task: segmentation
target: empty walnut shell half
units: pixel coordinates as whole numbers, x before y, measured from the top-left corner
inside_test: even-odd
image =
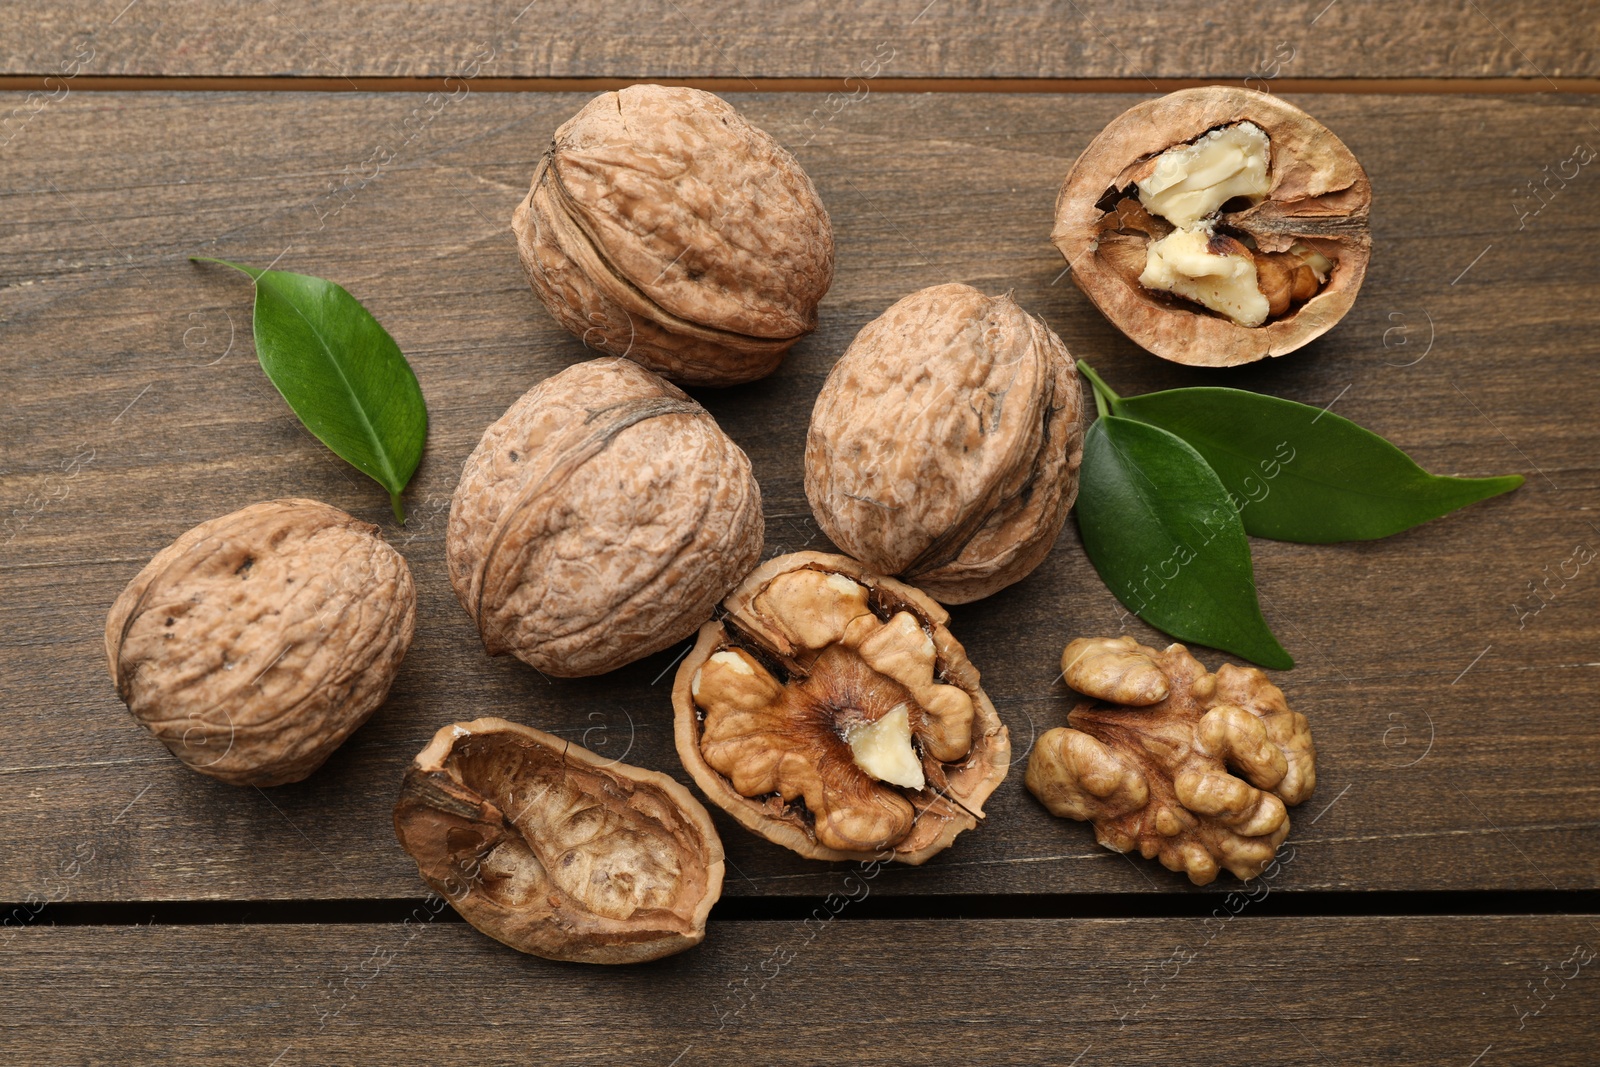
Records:
[[[1130,339],[1162,358],[1197,366],[1232,366],[1294,351],[1332,328],[1352,306],[1370,260],[1370,185],[1364,170],[1345,145],[1317,120],[1273,95],[1242,88],[1214,86],[1188,89],[1139,104],[1112,121],[1078,157],[1058,195],[1052,238],[1081,290]]]
[[[1225,664],[1212,675],[1178,643],[1159,652],[1126,637],[1073,640],[1063,652],[1062,665],[1067,685],[1091,698],[1068,713],[1069,728],[1054,728],[1040,737],[1030,757],[1024,784],[1055,815],[1093,822],[1099,843],[1120,853],[1136,850],[1200,885],[1209,884],[1223,867],[1243,880],[1257,876],[1269,865],[1290,828],[1286,807],[1308,800],[1315,786],[1315,751],[1306,718],[1288,708],[1283,693],[1258,670]]]
[[[625,359],[604,358],[574,365],[532,388],[490,427],[467,461],[452,503],[445,547],[451,582],[491,654],[511,653],[548,675],[581,677],[611,670],[689,637],[710,615],[717,601],[759,561],[764,540],[760,494],[747,458],[701,406],[661,378]]]
[[[702,627],[698,642],[679,667],[673,692],[678,750],[685,767],[709,798],[750,830],[810,858],[834,860],[873,857],[920,865],[982,819],[984,802],[1007,774],[1010,749],[1007,731],[979,684],[979,673],[945,625],[948,616],[937,603],[911,586],[873,574],[853,559],[803,551],[775,558],[754,571],[726,600],[725,617]]]
[[[1075,366],[1061,339],[1007,296],[990,297],[967,285],[946,283],[907,296],[864,327],[831,371],[815,404],[806,441],[805,490],[819,526],[838,547],[882,573],[898,575],[945,603],[970,603],[1021,579],[1041,563],[1056,541],[1076,494],[1083,442],[1082,403]]]
[[[426,882],[478,930],[520,951],[556,960],[611,964],[647,961],[682,951],[703,940],[708,912],[720,896],[724,870],[723,850],[707,810],[682,786],[664,774],[613,761],[546,733],[497,718],[484,718],[443,727],[407,769],[394,815],[396,834]]]
[[[134,717],[189,767],[232,785],[271,786],[304,780],[383,703],[413,636],[416,595],[406,560],[378,535],[378,529],[328,505],[305,499],[282,499],[262,503],[201,523],[156,555],[120,594],[106,621],[105,640],[112,680]]]
[[[832,282],[833,242],[830,220],[809,179],[791,154],[721,98],[693,88],[638,85],[598,96],[558,129],[512,219],[519,252],[533,289],[560,323],[591,347],[635,360],[679,383],[716,386],[750,382],[773,372],[790,346],[817,326],[816,307]]]

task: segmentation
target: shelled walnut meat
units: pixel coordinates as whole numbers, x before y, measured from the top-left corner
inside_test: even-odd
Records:
[[[791,154],[722,99],[699,89],[638,85],[600,95],[559,128],[512,220],[519,252],[533,289],[558,321],[590,347],[631,358],[679,383],[718,386],[752,381],[773,372],[790,346],[817,326],[817,305],[832,283],[833,239],[829,218],[809,179]]]
[[[760,558],[764,536],[760,494],[747,458],[701,406],[670,384],[627,359],[603,358],[574,365],[532,388],[489,428],[466,463],[452,503],[445,547],[452,585],[491,654],[511,653],[546,674],[571,677],[606,672],[689,637],[710,615],[715,604]]]
[[[1093,822],[1099,843],[1120,853],[1136,850],[1204,886],[1223,868],[1246,880],[1265,870],[1291,827],[1286,809],[1309,798],[1315,786],[1315,752],[1306,718],[1288,708],[1283,693],[1258,670],[1225,664],[1212,675],[1178,643],[1159,652],[1124,637],[1073,640],[1064,650],[1062,665],[1066,684],[1092,699],[1069,712],[1069,728],[1055,728],[1040,736],[1029,761],[1024,784],[1055,815]]]
[[[656,959],[689,948],[703,940],[708,913],[720,895],[724,865],[722,846],[706,809],[682,786],[664,774],[613,761],[539,730],[490,717],[443,727],[407,769],[394,815],[395,831],[426,882],[478,930],[520,951],[558,960],[614,964]]]
[[[1216,86],[1183,90],[1136,106],[1112,121],[1078,158],[1058,195],[1052,239],[1067,260],[1076,283],[1102,312],[1131,339],[1162,358],[1193,365],[1231,366],[1293,351],[1331,329],[1350,309],[1364,276],[1370,253],[1370,182],[1361,166],[1340,139],[1312,117],[1274,96],[1248,89]]]
[[[946,283],[911,294],[864,327],[831,371],[815,404],[806,444],[805,489],[818,524],[836,545],[881,573],[899,575],[945,603],[965,603],[988,595],[1026,576],[1044,559],[1058,536],[1075,497],[1082,450],[1081,395],[1074,363],[1060,338],[1006,295],[990,297],[967,285]]]
[[[698,642],[679,667],[673,692],[677,747],[685,767],[708,797],[751,831],[808,857],[822,859],[879,858],[920,865],[982,819],[984,802],[1007,774],[1010,749],[1008,733],[979,684],[979,673],[946,627],[947,615],[935,601],[908,585],[873,574],[853,559],[804,551],[772,559],[756,570],[726,599],[724,618],[702,626]]]
[[[406,561],[372,527],[329,505],[306,499],[282,499],[262,503],[201,523],[155,556],[120,594],[106,621],[105,641],[112,680],[134,717],[191,768],[234,785],[270,786],[299,781],[309,775],[383,703],[413,636],[416,594]]]

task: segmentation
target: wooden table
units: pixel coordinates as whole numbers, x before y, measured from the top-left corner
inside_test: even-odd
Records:
[[[2,1061],[9,1063],[913,1063],[1594,1064],[1600,1027],[1598,609],[1600,534],[1600,173],[1559,164],[1600,144],[1600,53],[1593,7],[1574,0],[1287,3],[928,0],[748,7],[712,0],[639,3],[65,0],[10,8],[0,49],[0,404],[0,711]],[[766,500],[768,554],[823,545],[800,488],[803,429],[822,377],[857,329],[906,292],[950,280],[1013,293],[1123,392],[1222,383],[1328,406],[1386,435],[1436,473],[1525,473],[1518,492],[1376,544],[1254,546],[1266,614],[1301,666],[1274,678],[1314,725],[1320,777],[1270,880],[1206,887],[1097,847],[1088,826],[1051,818],[1021,787],[1020,760],[1070,706],[1055,660],[1070,636],[1123,631],[1160,639],[1122,611],[1084,557],[1073,527],[1031,578],[953,616],[1012,734],[1019,765],[991,801],[989,822],[925,867],[886,869],[863,888],[852,866],[805,862],[719,818],[730,874],[704,946],[656,965],[599,970],[516,955],[431,904],[389,821],[402,767],[442,723],[496,713],[679,776],[667,689],[676,648],[599,679],[550,683],[515,661],[488,659],[447,585],[442,534],[457,470],[487,424],[530,385],[585,355],[529,294],[507,224],[554,127],[594,92],[639,80],[684,81],[719,91],[797,153],[833,214],[839,267],[818,328],[766,382],[698,395],[751,457]],[[1284,92],[1343,137],[1372,175],[1374,258],[1362,297],[1338,329],[1293,357],[1218,374],[1162,363],[1121,338],[1070,283],[1048,241],[1054,192],[1076,154],[1112,116],[1156,92],[1210,81]],[[201,519],[285,494],[317,497],[378,523],[411,561],[421,594],[417,637],[389,703],[306,783],[269,790],[227,787],[185,769],[129,718],[105,675],[100,627],[114,596],[154,552]],[[197,253],[336,278],[387,325],[415,367],[433,415],[429,448],[399,529],[381,492],[304,433],[254,362],[243,280],[186,261]]]

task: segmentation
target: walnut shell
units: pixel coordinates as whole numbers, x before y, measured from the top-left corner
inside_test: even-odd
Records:
[[[831,371],[815,404],[806,443],[805,490],[818,524],[836,545],[881,573],[899,575],[945,603],[969,603],[1019,580],[1039,565],[1053,546],[1076,495],[1083,446],[1082,401],[1075,365],[1061,339],[1007,296],[990,297],[963,284],[945,284],[908,295],[864,327]]]
[[[1315,787],[1315,750],[1305,716],[1288,708],[1283,694],[1260,670],[1223,664],[1213,676],[1178,643],[1160,652],[1126,638],[1075,639],[1065,649],[1061,663],[1066,684],[1091,698],[1068,713],[1069,728],[1054,728],[1040,737],[1029,759],[1024,784],[1055,815],[1093,822],[1099,843],[1118,852],[1137,850],[1200,885],[1209,884],[1223,867],[1246,881],[1266,869],[1291,827],[1285,807],[1308,800]]]
[[[262,502],[198,525],[155,556],[120,594],[107,619],[105,637],[111,677],[133,716],[189,767],[233,785],[271,786],[303,780],[383,703],[413,636],[416,595],[406,560],[378,535],[378,529],[328,505],[304,498]]]
[[[466,463],[452,502],[445,547],[451,582],[491,654],[511,653],[546,674],[568,677],[601,674],[687,638],[709,617],[715,604],[760,558],[764,536],[760,494],[747,458],[704,409],[672,385],[627,359],[603,358],[574,365],[532,388],[489,428]]]
[[[791,346],[817,326],[816,307],[832,282],[833,242],[830,220],[809,179],[791,153],[712,93],[690,88],[637,85],[596,97],[558,129],[512,219],[519,253],[534,290],[558,321],[590,347],[631,358],[679,383],[729,386],[771,374]]]
[[[725,618],[702,626],[698,642],[678,669],[673,692],[676,744],[683,764],[709,799],[753,832],[809,858],[834,860],[876,857],[920,865],[984,818],[982,805],[1006,775],[1010,756],[1009,734],[979,684],[979,673],[946,627],[947,613],[926,594],[840,555],[802,552],[773,558],[751,574],[724,602]],[[922,785],[893,783],[863,766],[857,744],[899,717],[911,773]]]
[[[706,809],[681,785],[664,774],[605,759],[584,748],[535,729],[490,717],[443,727],[408,767],[394,812],[395,832],[425,881],[478,930],[522,952],[557,960],[609,964],[641,962],[683,951],[703,940],[708,912],[720,896],[724,870],[723,848]]]
[[[1344,144],[1316,119],[1272,95],[1242,88],[1211,86],[1183,90],[1136,105],[1111,122],[1085,149],[1068,174],[1057,199],[1052,239],[1067,261],[1076,284],[1112,323],[1132,340],[1161,358],[1196,366],[1231,366],[1292,352],[1331,329],[1352,306],[1370,258],[1369,214],[1372,188],[1362,167]],[[1139,283],[1147,246],[1174,227],[1142,210],[1133,185],[1149,175],[1159,154],[1241,121],[1259,126],[1270,140],[1269,193],[1247,205],[1224,203],[1214,223],[1218,235],[1231,234],[1253,243],[1264,288],[1279,316],[1255,327],[1242,326],[1191,301],[1146,288]],[[1283,312],[1289,296],[1267,291],[1281,285],[1278,259],[1297,246],[1331,259],[1334,267],[1319,291]]]

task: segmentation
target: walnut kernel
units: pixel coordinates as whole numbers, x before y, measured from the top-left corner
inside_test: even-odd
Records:
[[[1066,684],[1091,698],[1068,713],[1069,728],[1055,728],[1040,736],[1029,761],[1024,784],[1055,815],[1093,822],[1099,843],[1118,852],[1137,850],[1200,885],[1210,883],[1223,868],[1246,880],[1264,871],[1290,830],[1286,807],[1308,800],[1315,786],[1315,751],[1305,716],[1289,709],[1282,693],[1258,670],[1225,664],[1212,675],[1178,643],[1159,652],[1124,637],[1073,640],[1062,655]]]

